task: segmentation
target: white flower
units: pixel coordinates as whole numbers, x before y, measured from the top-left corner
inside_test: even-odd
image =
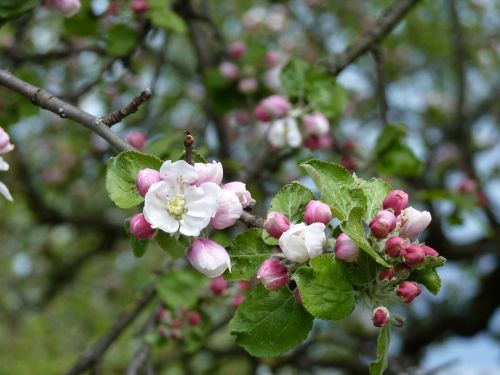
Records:
[[[270,124],[270,128],[268,134],[268,141],[273,147],[280,148],[287,146],[294,148],[296,148],[300,146],[302,142],[302,136],[299,129],[297,122],[294,118],[289,117],[282,119],[276,120]]]
[[[289,229],[280,236],[279,241],[279,245],[287,259],[297,263],[302,263],[321,254],[326,243],[325,226],[323,223],[314,223],[310,225],[306,225],[305,223],[300,223],[298,224],[292,224]]]
[[[241,215],[243,211],[243,208],[238,197],[234,191],[226,189],[222,189],[220,195],[218,199],[218,207],[217,211],[215,215],[211,221],[212,226],[216,229],[223,229],[228,227],[234,225]]]
[[[198,186],[205,182],[212,182],[220,185],[222,181],[223,175],[223,168],[221,163],[213,161],[212,163],[195,163],[194,168],[197,174],[197,178],[194,183],[194,185]]]
[[[144,215],[153,228],[157,228],[168,233],[174,233],[178,231],[187,236],[198,236],[203,229],[208,225],[218,208],[217,200],[220,194],[220,187],[216,184],[211,182],[203,183],[199,187],[188,185],[196,180],[197,176],[194,167],[183,161],[171,162],[167,160],[160,169],[160,176],[165,179],[152,185],[145,196]]]

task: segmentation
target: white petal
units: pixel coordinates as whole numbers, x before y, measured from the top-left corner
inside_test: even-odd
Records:
[[[6,185],[0,181],[0,194],[1,194],[8,200],[12,202],[13,200],[13,199]]]
[[[304,233],[305,235],[305,245],[309,254],[310,258],[318,256],[323,252],[323,248],[326,242],[326,236],[324,232],[325,225],[321,223],[313,223],[306,228]]]
[[[13,150],[14,150],[15,146],[14,145],[9,143],[10,144],[8,144],[2,148],[0,150],[0,154],[4,154],[9,152]]]
[[[165,161],[160,169],[160,174],[161,178],[165,180],[169,180],[178,181],[183,184],[190,184],[197,180],[197,174],[195,168],[184,160],[179,160],[173,163],[169,160]]]
[[[308,260],[309,256],[303,240],[299,236],[292,234],[290,230],[281,235],[279,241],[279,245],[283,252],[286,258],[290,260],[298,263],[302,263]]]
[[[143,213],[146,219],[151,225],[154,228],[158,228],[168,233],[176,233],[179,227],[179,222],[168,213],[166,206],[169,201],[175,194],[172,190],[174,187],[168,182],[162,181],[156,183],[151,186],[146,195]]]
[[[287,120],[287,126],[286,130],[287,140],[288,145],[293,148],[299,147],[302,143],[302,136],[299,129],[298,125],[295,119],[291,118]]]
[[[285,119],[281,119],[275,121],[272,123],[268,133],[268,142],[274,147],[279,148],[283,148],[286,144]]]
[[[183,234],[187,236],[191,236],[195,237],[200,235],[200,232],[206,227],[207,227],[210,221],[210,217],[201,217],[191,216],[189,213],[184,215],[180,222],[180,227],[179,231]]]
[[[9,164],[6,162],[4,160],[1,156],[0,158],[0,171],[7,171],[9,168]]]

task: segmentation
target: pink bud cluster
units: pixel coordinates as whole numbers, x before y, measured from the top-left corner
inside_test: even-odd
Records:
[[[246,293],[250,290],[252,283],[248,281],[242,280],[238,282],[231,286],[227,280],[221,275],[213,279],[212,280],[210,286],[211,292],[216,296],[231,297],[231,303],[232,307],[236,309],[245,299]]]
[[[204,318],[200,311],[195,310],[189,311],[182,307],[175,310],[169,310],[165,307],[161,307],[156,314],[157,330],[161,339],[170,339],[174,340],[182,338],[184,334],[188,333],[189,330],[202,324]]]

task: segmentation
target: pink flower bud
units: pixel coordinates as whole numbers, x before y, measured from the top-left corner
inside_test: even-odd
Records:
[[[139,131],[131,131],[127,136],[127,142],[131,145],[137,149],[141,151],[144,150],[147,144],[147,139],[144,133],[143,133]]]
[[[0,128],[0,154],[4,154],[13,150],[15,147],[14,145],[10,143],[10,138],[7,132],[1,127]]]
[[[108,10],[107,10],[109,14],[114,15],[115,15],[119,12],[120,8],[120,5],[116,2],[113,1],[109,3]]]
[[[263,228],[274,238],[279,239],[283,233],[287,231],[290,227],[290,222],[288,218],[283,214],[275,211],[272,211],[267,214],[267,217],[263,224]]]
[[[303,304],[303,303],[300,292],[298,288],[296,288],[294,292],[294,298],[296,303],[299,304]]]
[[[243,295],[237,295],[233,297],[232,305],[234,309],[238,308],[241,303],[245,300],[245,296]]]
[[[207,239],[197,239],[192,244],[187,256],[190,263],[196,270],[211,278],[214,278],[221,275],[226,269],[230,268],[230,259],[228,254],[222,246],[211,240]]]
[[[349,236],[342,232],[338,237],[335,244],[335,258],[348,262],[352,262],[356,261],[359,255],[359,249],[353,240]]]
[[[271,291],[278,290],[289,282],[287,269],[278,259],[272,258],[264,261],[257,272],[256,278],[262,282],[263,286],[267,289]]]
[[[423,262],[425,258],[425,255],[424,251],[421,246],[415,244],[411,244],[406,247],[404,257],[405,263],[410,266],[418,265],[419,264]]]
[[[169,316],[169,311],[162,307],[162,308],[159,309],[157,313],[157,320],[158,322],[162,322],[168,318]]]
[[[280,63],[280,56],[279,52],[273,51],[268,51],[265,56],[265,64],[270,68],[274,67]]]
[[[402,275],[401,276],[401,278],[405,278],[409,276],[412,271],[411,267],[408,266],[408,265],[401,263],[399,265],[398,263],[395,267],[396,274]]]
[[[357,168],[357,163],[355,159],[347,155],[344,155],[341,159],[341,163],[343,167],[347,169],[349,171],[355,171]]]
[[[238,124],[243,125],[248,124],[249,120],[249,115],[247,111],[241,110],[237,110],[234,114]]]
[[[386,326],[389,322],[390,315],[388,309],[382,306],[378,306],[380,307],[375,308],[373,312],[373,315],[372,320],[375,327],[382,327]]]
[[[321,112],[316,112],[314,113],[308,114],[303,117],[304,131],[305,129],[306,134],[313,135],[321,135],[329,133],[330,125],[328,120]]]
[[[425,255],[425,256],[438,257],[439,255],[439,253],[434,249],[426,245],[420,245]]]
[[[221,163],[213,161],[212,163],[195,163],[194,168],[198,176],[196,180],[192,185],[199,186],[206,182],[212,182],[218,185],[220,185],[222,181],[223,177],[223,168]]]
[[[431,216],[429,212],[425,211],[421,212],[411,207],[407,207],[402,213],[399,217],[400,224],[399,235],[403,237],[412,239],[417,237],[431,222]]]
[[[219,66],[219,71],[222,77],[226,80],[231,81],[237,79],[239,75],[239,69],[237,65],[233,63],[226,61],[222,62]]]
[[[155,183],[161,181],[160,173],[156,170],[148,168],[139,171],[136,177],[136,186],[138,191],[140,195],[144,197],[151,186]]]
[[[305,221],[308,225],[314,223],[318,222],[322,223],[326,225],[331,221],[332,215],[330,207],[326,204],[318,200],[312,200],[307,203],[304,214]]]
[[[391,237],[386,241],[385,246],[385,250],[386,254],[390,257],[397,257],[404,256],[406,247],[407,245],[406,240],[400,237]]]
[[[254,78],[243,78],[238,82],[238,86],[237,87],[239,92],[243,94],[251,94],[257,91],[258,87],[258,83],[256,79]]]
[[[396,279],[396,275],[395,270],[392,266],[391,268],[388,268],[380,272],[378,276],[380,281],[381,280],[384,281],[384,280],[389,281],[395,280]]]
[[[333,140],[330,134],[326,133],[328,134],[316,135],[311,135],[305,139],[303,143],[305,147],[313,151],[318,150],[331,148],[333,144]]]
[[[222,190],[230,190],[234,192],[239,199],[241,204],[243,208],[252,207],[254,206],[256,202],[252,197],[250,193],[246,188],[245,184],[241,182],[236,181],[234,182],[227,183],[222,186]]]
[[[227,50],[228,55],[235,59],[237,59],[241,57],[246,51],[246,44],[242,41],[234,41],[228,48],[228,52]]]
[[[467,178],[466,178],[461,181],[460,182],[457,188],[457,189],[460,193],[469,194],[476,192],[477,188],[477,185],[475,181],[471,179]]]
[[[392,209],[395,216],[398,216],[401,212],[403,210],[408,206],[408,194],[401,190],[393,190],[384,198],[383,203],[383,208],[387,210],[388,209]]]
[[[288,112],[291,106],[285,96],[279,95],[273,95],[265,99],[260,102],[255,109],[255,116],[261,121],[267,122],[274,118],[281,118],[285,116]]]
[[[407,304],[411,303],[421,292],[421,288],[417,283],[410,281],[404,281],[400,284],[399,284],[396,290],[396,294],[401,297],[403,298],[403,302]]]
[[[148,4],[147,0],[132,0],[132,4],[131,5],[132,11],[136,14],[140,14],[145,13],[148,9]]]
[[[247,292],[251,287],[251,283],[249,281],[243,280],[239,280],[237,284],[238,284],[238,288],[243,292]]]
[[[233,225],[237,222],[243,212],[243,208],[237,195],[231,190],[226,189],[222,189],[217,201],[218,205],[218,208],[215,215],[210,222],[215,229],[224,229]]]
[[[218,295],[222,294],[227,288],[228,286],[228,282],[226,281],[222,275],[221,275],[211,280],[210,287],[210,288],[213,294]]]
[[[197,326],[201,323],[202,319],[202,315],[197,311],[192,311],[194,312],[190,312],[187,317],[188,323],[191,326]]]
[[[392,232],[396,226],[396,218],[394,214],[390,211],[386,210],[379,210],[376,215],[374,219],[370,222],[369,226],[371,231],[374,236],[380,238],[384,238],[388,236]]]
[[[130,232],[136,239],[141,240],[145,240],[150,238],[154,236],[157,230],[151,227],[151,226],[142,213],[134,215],[130,222]]]
[[[47,5],[57,10],[62,13],[65,17],[69,17],[68,18],[73,16],[79,11],[81,7],[80,0],[48,0]]]

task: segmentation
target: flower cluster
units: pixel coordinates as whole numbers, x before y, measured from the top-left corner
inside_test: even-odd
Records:
[[[169,310],[163,307],[158,310],[156,315],[158,334],[163,339],[169,338],[174,340],[182,338],[186,334],[188,330],[198,326],[203,323],[203,315],[198,311],[189,311],[183,308],[179,308],[176,310]]]
[[[130,220],[130,233],[139,240],[145,240],[153,237],[158,230],[174,235],[182,235],[190,237],[198,237],[209,224],[215,229],[225,229],[235,224],[245,208],[254,206],[255,202],[246,188],[245,184],[238,181],[222,184],[223,170],[220,162],[189,164],[182,160],[174,162],[167,160],[159,170],[147,168],[139,171],[136,177],[137,192],[145,198],[143,212],[136,215]],[[196,239],[192,244],[188,253],[188,259],[195,269],[211,278],[221,275],[230,265],[229,257],[225,249],[213,241],[206,239]]]
[[[316,112],[305,114],[299,109],[293,109],[287,98],[281,95],[273,95],[262,100],[256,107],[254,112],[255,116],[260,122],[259,126],[262,132],[266,134],[269,144],[273,147],[278,149],[288,147],[296,148],[302,145],[312,150],[326,149],[332,146],[333,142],[330,132],[330,125],[328,120],[321,112]],[[298,127],[300,123],[303,127]]]
[[[62,13],[65,17],[69,17],[68,18],[73,16],[80,10],[81,6],[80,0],[46,0],[45,4],[57,10]]]
[[[1,126],[0,129],[0,155],[7,153],[13,150],[15,146],[10,142],[10,137]],[[0,181],[0,194],[4,196],[7,200],[12,201],[13,199],[6,185]],[[0,171],[7,171],[9,168],[9,164],[0,156]]]

